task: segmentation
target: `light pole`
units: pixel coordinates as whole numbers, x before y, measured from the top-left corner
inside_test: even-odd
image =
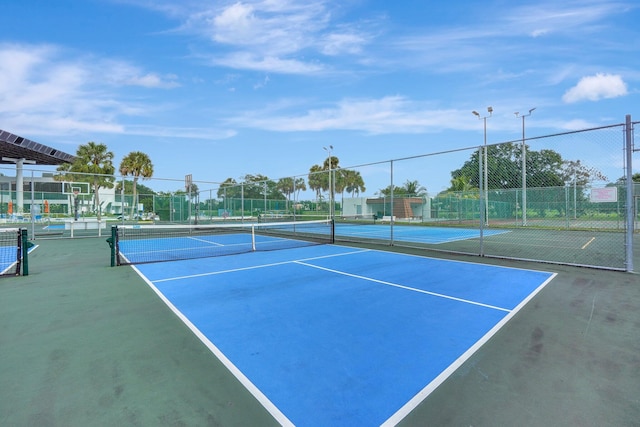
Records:
[[[526,155],[525,132],[525,118],[531,115],[536,108],[535,106],[534,108],[530,109],[528,113],[520,115],[519,112],[515,112],[516,117],[521,117],[522,119],[522,182],[522,226],[527,226],[527,192],[526,169]]]
[[[472,113],[479,119],[483,120],[484,128],[484,160],[483,158],[484,168],[483,172],[484,178],[484,182],[483,189],[485,196],[485,216],[484,214],[485,223],[488,227],[488,216],[489,212],[488,203],[488,179],[487,156],[487,118],[492,116],[493,109],[490,105],[487,109],[488,114],[490,115],[481,117],[477,111],[472,111]]]
[[[323,147],[326,152],[327,150],[328,156],[328,166],[329,178],[328,182],[329,190],[329,214],[330,218],[333,218],[333,194],[332,188],[333,190],[332,183],[332,154],[333,146],[329,144],[329,148]]]

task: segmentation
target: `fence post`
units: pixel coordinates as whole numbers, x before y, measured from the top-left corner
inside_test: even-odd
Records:
[[[481,145],[478,150],[479,166],[479,194],[480,226],[479,230],[480,234],[480,243],[479,254],[481,257],[484,256],[484,229],[486,218],[487,211],[486,210],[485,199],[486,195],[484,190],[485,186],[483,170],[484,170],[483,159],[483,148]],[[484,149],[486,150],[486,145]]]
[[[394,246],[394,225],[395,227],[394,220],[394,162],[392,159],[390,162],[390,211],[391,209],[390,216],[390,246]]]
[[[631,115],[626,115],[625,131],[626,155],[626,237],[625,241],[626,253],[626,271],[631,273],[634,269],[633,262],[633,244],[634,222],[633,208],[634,192],[634,185],[632,179],[632,155],[633,151],[632,140],[632,128]]]

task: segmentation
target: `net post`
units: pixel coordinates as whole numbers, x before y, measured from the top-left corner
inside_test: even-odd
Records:
[[[251,227],[251,233],[252,251],[256,252],[255,232],[255,227],[253,224]]]
[[[116,246],[117,232],[117,227],[115,224],[111,229],[111,237],[107,239],[107,243],[109,244],[110,248],[110,266],[112,267],[116,266],[116,250],[117,244]]]
[[[335,243],[335,218],[331,218],[330,223],[330,243],[333,244]]]
[[[15,271],[14,275],[19,275],[21,274],[22,262],[22,238],[21,229],[18,229],[16,235],[14,235],[16,246]]]
[[[28,232],[26,228],[19,230],[20,242],[20,247],[19,251],[21,252],[22,264],[22,276],[29,276],[28,250],[29,246],[28,237]],[[18,267],[17,273],[20,274],[20,268]]]

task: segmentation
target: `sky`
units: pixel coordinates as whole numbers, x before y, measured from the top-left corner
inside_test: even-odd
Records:
[[[473,109],[485,116],[488,105],[494,110],[487,122],[487,143],[520,139],[523,125],[513,114],[536,108],[526,122],[526,136],[546,135],[624,122],[627,113],[636,121],[640,116],[640,4],[634,0],[606,1],[574,0],[501,1],[349,0],[4,0],[0,8],[3,21],[0,37],[0,128],[71,154],[88,141],[104,143],[114,154],[115,167],[131,151],[147,152],[154,165],[154,177],[167,180],[142,182],[157,191],[179,190],[186,173],[197,182],[216,183],[232,178],[240,182],[245,174],[261,174],[273,179],[307,174],[311,166],[325,161],[329,146],[343,168],[483,144],[483,121],[470,114]],[[449,186],[449,170],[427,176],[418,169],[408,179],[417,180],[433,194]],[[389,184],[387,178],[365,177],[368,196]]]

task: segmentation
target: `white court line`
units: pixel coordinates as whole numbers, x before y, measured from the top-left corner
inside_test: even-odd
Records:
[[[296,263],[310,267],[343,275],[364,280],[412,291],[461,302],[510,313],[512,310],[478,302],[455,297],[447,295],[423,290],[407,286],[384,281],[367,277],[344,272],[310,264],[300,261],[295,261]]]
[[[184,323],[200,340],[225,366],[238,380],[275,419],[281,426],[295,426],[276,406],[266,395],[260,391],[258,387],[235,366],[216,345],[212,342],[158,289],[136,266],[131,266],[160,298]]]
[[[204,239],[190,236],[188,239],[197,241],[213,245],[218,246],[225,246],[225,245],[221,243],[217,243],[217,242]]]
[[[155,283],[187,279],[228,273],[233,272],[263,268],[293,263],[295,263],[333,257],[349,255],[371,251],[368,249],[361,250],[353,251],[337,254],[326,255],[301,259],[299,260],[290,260],[267,264],[224,270],[181,276],[154,280]]]
[[[383,426],[389,426],[396,425],[410,413],[441,384],[480,348],[523,307],[556,276],[556,272],[512,310],[477,303],[391,283],[324,268],[305,263],[312,260],[353,254],[370,251],[365,249],[344,253],[307,258],[295,261],[289,261],[246,268],[235,269],[224,271],[230,272],[255,268],[259,268],[290,263],[296,263],[314,268],[316,268],[401,288],[496,309],[509,313],[470,348],[404,405],[399,410],[383,423]],[[282,426],[293,426],[291,422],[240,370],[194,325],[174,306],[136,266],[131,266],[168,306],[222,362],[245,387]],[[218,274],[224,272],[212,272],[191,276],[184,276],[184,278]],[[498,267],[510,269],[528,271],[523,269],[508,267]],[[462,261],[440,260],[441,261],[469,263]],[[154,282],[180,279],[180,278],[158,280]]]
[[[433,380],[386,421],[382,425],[382,427],[390,427],[396,425],[410,413],[435,390],[452,374],[461,366],[479,349],[508,322],[536,295],[550,282],[556,277],[557,273],[554,273],[536,289],[507,315],[501,320],[479,340]]]
[[[8,265],[5,269],[0,272],[0,275],[4,275],[17,264],[17,261],[13,261],[12,263]],[[28,249],[28,254],[29,254],[33,251],[39,247],[39,245],[35,245]]]
[[[581,247],[582,250],[586,249],[596,238],[594,237],[592,237],[588,242]]]

